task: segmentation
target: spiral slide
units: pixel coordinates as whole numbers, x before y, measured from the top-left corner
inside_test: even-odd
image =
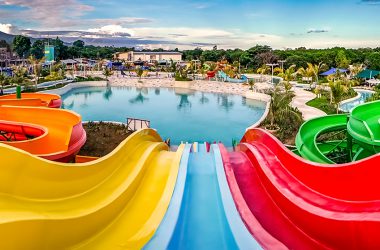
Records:
[[[72,160],[86,141],[86,134],[82,126],[81,116],[71,111],[39,107],[7,106],[0,106],[0,132],[1,130],[0,139],[2,143],[24,150],[30,153],[50,160],[66,162]]]
[[[378,235],[380,231],[380,192],[378,188],[378,183],[380,156],[378,155],[353,163],[338,166],[324,165],[308,162],[289,151],[275,137],[260,129],[248,130],[236,152],[230,153],[220,144],[221,150],[228,182],[237,207],[244,221],[251,233],[265,249],[380,249],[380,239]]]
[[[43,106],[53,108],[60,108],[62,104],[62,101],[60,95],[41,93],[22,93],[22,95],[20,99],[17,98],[16,94],[12,94],[8,95],[0,96],[0,106],[6,105],[19,106]]]
[[[4,166],[0,172],[0,233],[1,237],[0,249],[66,249],[70,248],[93,249],[140,249],[153,235],[164,215],[172,195],[184,146],[180,146],[177,152],[169,152],[167,146],[154,130],[149,129],[136,132],[119,145],[114,151],[107,156],[89,163],[79,164],[66,164],[47,161],[20,150],[4,145],[0,145],[0,160]]]
[[[223,169],[223,165],[218,145],[211,145],[211,152],[207,152],[208,148],[206,144],[202,144],[198,147],[196,143],[193,147],[187,145],[182,157],[180,169],[174,194],[170,205],[164,219],[155,235],[144,249],[257,249],[261,249],[260,245],[257,243],[246,228],[237,211],[232,198]]]
[[[354,108],[349,115],[345,114],[320,117],[305,122],[301,127],[296,138],[296,144],[298,151],[302,157],[311,161],[322,163],[335,164],[332,160],[326,157],[326,153],[338,147],[345,148],[349,154],[352,154],[351,160],[359,160],[380,152],[380,102],[377,101],[360,105]],[[320,143],[317,142],[317,137],[322,134],[328,132],[340,131],[345,129],[352,140],[352,146],[347,145],[347,141]]]
[[[298,151],[302,157],[309,160],[314,162],[334,164],[334,162],[324,155],[324,149],[331,149],[337,146],[333,143],[322,145],[317,143],[317,138],[319,134],[341,130],[346,129],[348,117],[345,113],[341,115],[333,115],[320,117],[309,120],[302,125],[296,137],[296,144]]]

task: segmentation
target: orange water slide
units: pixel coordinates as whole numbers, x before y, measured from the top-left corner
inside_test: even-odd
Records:
[[[17,94],[12,94],[1,96],[0,97],[0,106],[6,105],[19,106],[44,106],[52,108],[60,108],[62,104],[62,101],[60,96],[55,94],[37,93],[22,93],[21,97],[19,100],[16,95]]]
[[[13,132],[27,136],[30,135],[35,138],[28,140],[14,140],[8,141],[3,138],[3,143],[13,146],[46,159],[57,161],[68,161],[72,160],[86,141],[86,134],[83,128],[80,115],[70,111],[43,107],[9,106],[0,106],[0,128],[5,127],[2,131]]]

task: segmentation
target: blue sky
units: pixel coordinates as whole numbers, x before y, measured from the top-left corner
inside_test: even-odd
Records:
[[[201,46],[207,49],[217,45],[222,48],[248,48],[258,44],[266,44],[276,48],[291,48],[303,46],[313,48],[321,48],[338,46],[351,47],[380,47],[380,0],[321,0],[317,1],[273,0],[243,0],[225,1],[219,0],[201,1],[189,0],[185,1],[175,0],[121,0],[117,1],[111,0],[106,1],[96,0],[0,0],[0,31],[8,33],[29,35],[35,37],[54,36],[59,35],[63,40],[71,41],[80,38],[88,43],[113,45],[118,46],[135,46],[145,48],[154,48],[158,47],[169,48],[190,48],[196,46]]]

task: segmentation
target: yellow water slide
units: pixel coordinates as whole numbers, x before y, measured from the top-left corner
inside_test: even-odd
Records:
[[[176,153],[168,151],[168,147],[154,130],[146,129],[134,133],[117,147],[113,152],[102,158],[89,163],[77,164],[68,164],[52,162],[39,158],[20,150],[4,145],[0,145],[0,221],[0,249],[141,249],[153,235],[163,218],[169,204],[174,189],[181,157],[184,146],[180,146]]]
[[[66,110],[55,109],[44,107],[29,107],[7,106],[0,106],[0,124],[6,123],[9,124],[13,122],[16,127],[24,127],[33,126],[38,128],[42,131],[41,135],[31,140],[17,141],[4,141],[3,143],[22,149],[28,152],[50,160],[61,160],[76,154],[86,141],[86,135],[82,127],[81,116],[73,112]]]

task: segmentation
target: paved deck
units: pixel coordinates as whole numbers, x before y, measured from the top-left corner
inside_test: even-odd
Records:
[[[307,102],[317,97],[316,96],[316,95],[311,92],[295,87],[292,89],[294,92],[295,96],[290,104],[294,107],[298,108],[301,113],[302,113],[304,121],[314,118],[327,115],[326,114],[326,113],[316,108],[306,105]]]

